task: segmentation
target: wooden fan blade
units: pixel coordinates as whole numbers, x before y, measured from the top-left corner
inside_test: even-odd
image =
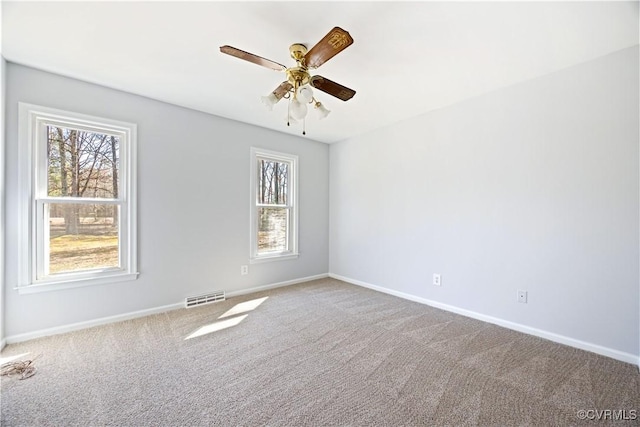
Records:
[[[285,66],[276,62],[269,60],[233,47],[227,45],[219,47],[221,52],[253,63],[277,71],[282,71],[287,70]]]
[[[293,85],[287,81],[286,81],[282,83],[272,92],[276,97],[279,100],[290,91],[293,87]]]
[[[308,51],[304,58],[305,60],[305,65],[309,68],[317,68],[324,63],[345,49],[353,43],[353,39],[348,32],[338,27],[334,27],[325,37]]]
[[[355,95],[356,91],[341,85],[332,81],[321,76],[315,76],[311,78],[310,84],[315,88],[326,93],[344,101],[351,99]]]

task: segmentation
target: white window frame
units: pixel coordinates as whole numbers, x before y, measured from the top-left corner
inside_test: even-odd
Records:
[[[271,261],[296,259],[299,255],[298,250],[298,156],[269,150],[251,147],[250,188],[250,255],[249,260],[250,264]],[[288,192],[287,208],[289,209],[288,236],[288,250],[280,252],[271,252],[264,254],[258,254],[258,208],[269,206],[267,205],[258,205],[258,191],[259,180],[258,176],[259,164],[259,160],[268,160],[289,163]]]
[[[25,103],[19,103],[19,169],[20,185],[19,246],[18,250],[19,258],[18,293],[31,293],[134,280],[137,278],[136,170],[137,128],[135,124]],[[120,267],[102,268],[50,275],[43,275],[46,254],[48,229],[45,219],[45,203],[74,203],[71,197],[51,197],[47,195],[47,141],[46,128],[49,124],[58,126],[103,133],[119,137],[119,193],[116,199],[95,199],[98,203],[118,205],[120,211],[118,236]],[[92,199],[79,197],[78,201],[86,202]]]

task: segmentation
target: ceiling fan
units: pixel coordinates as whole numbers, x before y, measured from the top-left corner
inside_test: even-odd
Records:
[[[296,65],[288,68],[281,64],[227,45],[219,47],[221,52],[276,71],[285,71],[287,79],[283,82],[270,94],[261,98],[270,111],[275,104],[284,98],[289,100],[289,106],[286,125],[290,125],[291,119],[303,121],[303,135],[306,134],[304,127],[304,122],[307,112],[307,104],[311,104],[319,113],[321,119],[325,117],[331,112],[314,98],[312,87],[346,102],[355,95],[355,91],[319,75],[312,76],[309,72],[310,69],[316,69],[352,44],[353,39],[348,32],[339,27],[335,27],[309,50],[305,45],[297,43],[290,46],[289,51],[292,58],[296,61]]]

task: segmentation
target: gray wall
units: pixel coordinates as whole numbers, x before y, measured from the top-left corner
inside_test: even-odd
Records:
[[[639,147],[638,46],[571,68],[478,97],[330,147],[330,273],[344,277],[634,355],[639,355]],[[515,302],[517,289],[529,291],[528,305]],[[442,287],[432,286],[432,273],[442,273]]]
[[[7,275],[5,307],[6,337],[44,329],[178,303],[187,296],[213,290],[235,291],[328,273],[328,145],[255,127],[10,63],[7,68],[6,118],[7,130],[6,271]],[[12,289],[16,284],[17,163],[18,101],[135,123],[138,127],[138,263],[140,275],[136,281],[34,294],[20,295]],[[299,155],[300,189],[299,259],[250,265],[250,275],[240,276],[240,265],[249,263],[249,170],[251,145]]]

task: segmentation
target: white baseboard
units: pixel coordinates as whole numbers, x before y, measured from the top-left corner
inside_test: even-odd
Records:
[[[0,350],[4,345],[26,341],[37,338],[65,333],[101,325],[147,316],[177,309],[185,308],[184,301],[177,303],[153,308],[106,317],[65,325],[9,336],[2,340]],[[329,277],[328,273],[312,276],[251,288],[234,291],[226,292],[226,296],[230,297],[242,295],[310,281]]]
[[[180,308],[184,308],[184,302],[173,304],[132,312],[80,322],[35,331],[6,337],[7,344],[9,344],[26,341],[37,338],[65,333],[111,323],[147,316]]]
[[[226,297],[231,297],[253,293],[286,286],[292,285],[325,278],[329,277],[328,273],[321,274],[287,281],[285,281],[267,285],[234,291],[226,292]]]
[[[479,320],[494,324],[513,330],[542,338],[555,342],[595,353],[628,363],[636,365],[640,368],[640,358],[639,356],[594,344],[546,331],[513,322],[494,317],[431,300],[405,293],[393,290],[335,274],[329,272],[329,277],[349,283],[367,288],[437,308]]]
[[[3,339],[1,340],[0,341],[0,352],[5,347],[7,343],[6,340],[7,339]]]

